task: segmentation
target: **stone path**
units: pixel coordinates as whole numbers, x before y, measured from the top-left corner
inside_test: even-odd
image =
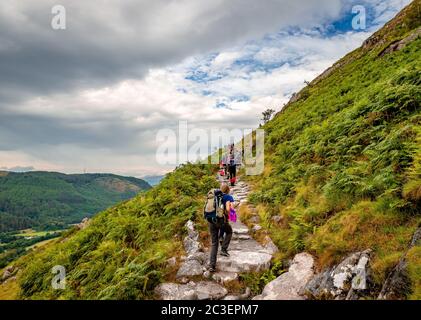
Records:
[[[250,290],[241,295],[233,295],[223,286],[226,284],[237,279],[240,273],[258,272],[270,269],[272,255],[278,250],[270,239],[267,239],[267,245],[263,246],[251,237],[249,228],[238,219],[236,223],[231,223],[233,230],[233,235],[229,249],[230,257],[223,257],[218,254],[217,267],[217,272],[211,275],[207,270],[209,255],[209,251],[202,248],[206,247],[199,240],[199,235],[194,226],[194,222],[190,221],[185,225],[189,233],[183,241],[187,256],[182,263],[177,273],[177,283],[163,283],[156,287],[155,292],[162,300],[186,300],[223,299],[232,300],[245,299],[249,298]],[[255,208],[248,205],[247,197],[250,191],[249,185],[242,181],[238,181],[236,186],[231,189],[231,193],[234,197],[238,212],[240,207],[247,205],[257,216]],[[219,182],[227,182],[224,177],[218,176]],[[194,282],[192,278],[196,279],[201,276],[203,280]],[[259,225],[255,225],[258,230]]]

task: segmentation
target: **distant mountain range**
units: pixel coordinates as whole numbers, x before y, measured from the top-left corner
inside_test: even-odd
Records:
[[[155,176],[146,176],[142,178],[144,180],[150,184],[152,186],[154,186],[160,183],[160,181],[166,176],[164,175],[157,175]]]
[[[36,171],[20,173],[4,171],[0,171],[0,232],[17,230],[26,228],[53,229],[65,227],[69,224],[78,222],[85,217],[88,217],[110,206],[133,197],[140,192],[151,188],[150,184],[141,179],[110,174],[75,174],[69,175],[53,172],[44,172]]]

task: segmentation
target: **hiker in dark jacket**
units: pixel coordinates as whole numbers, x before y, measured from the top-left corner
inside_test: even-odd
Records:
[[[214,272],[216,271],[217,253],[218,252],[219,240],[221,234],[225,234],[224,235],[221,246],[221,250],[220,255],[227,257],[229,257],[228,249],[232,236],[232,228],[229,222],[228,217],[231,207],[234,208],[234,201],[233,197],[229,194],[230,190],[229,186],[225,183],[223,183],[220,190],[223,192],[222,202],[224,206],[224,218],[217,218],[216,222],[209,222],[209,226],[211,238],[210,268],[209,271]]]

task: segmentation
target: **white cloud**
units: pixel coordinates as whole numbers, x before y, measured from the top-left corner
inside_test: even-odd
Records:
[[[80,44],[82,52],[89,47],[103,64],[122,76],[106,75],[111,79],[107,84],[93,85],[100,65],[90,66],[88,58],[76,78],[78,85],[67,92],[56,90],[34,94],[23,101],[8,104],[0,100],[0,167],[33,166],[38,169],[71,172],[112,172],[131,175],[160,174],[172,168],[157,166],[155,159],[156,144],[155,137],[157,130],[164,128],[175,128],[179,120],[188,120],[192,127],[208,129],[216,127],[228,128],[253,128],[258,125],[262,111],[269,107],[279,109],[288,101],[291,94],[304,86],[304,80],[311,80],[345,54],[358,46],[374,30],[364,33],[351,32],[328,37],[315,30],[291,33],[278,31],[280,27],[296,24],[306,28],[336,16],[340,10],[339,1],[267,1],[266,6],[257,1],[209,1],[205,3],[190,0],[176,2],[146,1],[142,2],[126,1],[119,7],[116,3],[99,8],[92,3],[72,2],[70,6],[78,15],[69,18],[74,40],[58,46],[65,52],[76,43]],[[32,2],[21,1],[16,7],[7,1],[0,4],[20,21],[29,20],[28,11],[43,8]],[[34,30],[50,37],[35,18]],[[0,59],[2,50],[8,51],[15,41],[0,47]],[[217,102],[224,102],[228,108],[215,109]],[[142,76],[136,76],[133,70],[142,69]],[[198,81],[191,80],[191,74],[198,74]],[[26,65],[25,73],[35,71]],[[377,12],[383,12],[378,4]],[[389,0],[395,5],[397,0]],[[79,68],[74,63],[70,67]]]

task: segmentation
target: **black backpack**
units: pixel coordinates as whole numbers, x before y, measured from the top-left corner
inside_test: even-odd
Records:
[[[207,197],[204,208],[204,217],[208,222],[215,223],[217,220],[217,218],[223,218],[225,213],[225,209],[223,204],[222,201],[223,195],[224,195],[221,190],[217,189],[213,189],[208,192]]]

